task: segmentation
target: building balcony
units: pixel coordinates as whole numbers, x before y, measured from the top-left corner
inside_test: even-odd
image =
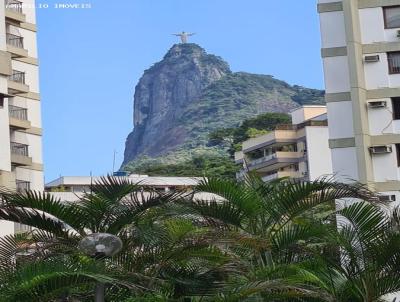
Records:
[[[262,177],[262,179],[264,182],[268,182],[273,180],[283,178],[298,179],[303,178],[303,175],[296,171],[278,171],[278,172]]]
[[[286,130],[276,130],[264,135],[259,136],[248,140],[243,143],[242,149],[244,153],[247,153],[259,149],[266,147],[271,147],[275,146],[291,144],[296,142],[298,138],[297,131],[293,129]]]
[[[22,192],[29,191],[30,189],[30,182],[26,181],[18,180],[16,180],[16,188],[17,192]]]
[[[29,155],[29,149],[28,145],[14,142],[10,142],[11,152],[11,163],[15,166],[28,166],[32,165],[32,159]]]
[[[23,57],[28,57],[28,52],[24,47],[24,37],[9,33],[6,33],[6,37],[7,51],[12,54],[10,55],[14,58]]]
[[[304,156],[304,152],[290,152],[278,151],[278,152],[250,161],[248,165],[249,170],[256,170],[260,172],[268,172],[289,166],[298,163],[302,160]]]
[[[27,93],[29,92],[29,86],[25,84],[25,73],[19,71],[13,70],[11,75],[8,78],[8,88],[9,92],[11,95],[15,95]]]
[[[23,129],[25,130],[31,128],[31,124],[28,120],[27,115],[27,109],[25,108],[9,105],[9,119],[10,127],[12,128],[19,129]]]
[[[9,19],[11,19],[18,22],[26,22],[26,17],[24,13],[23,12],[23,3],[19,1],[15,0],[5,0],[5,17]]]

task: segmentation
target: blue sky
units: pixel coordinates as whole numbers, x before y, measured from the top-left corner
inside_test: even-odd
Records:
[[[320,40],[318,19],[315,0],[245,0],[122,0],[116,1],[94,0],[83,0],[72,2],[89,4],[92,8],[80,9],[55,9],[54,3],[71,3],[71,1],[37,0],[37,4],[47,8],[37,8],[38,36],[44,141],[44,157],[46,182],[62,175],[87,175],[91,172],[96,175],[112,172],[114,150],[117,150],[116,167],[122,163],[125,139],[132,128],[132,114],[134,88],[143,71],[159,60],[178,39],[170,34],[184,30],[198,33],[191,41],[197,43],[209,52],[223,57],[230,65],[233,71],[242,71],[272,75],[287,82],[314,88],[323,88],[323,80],[320,53]]]

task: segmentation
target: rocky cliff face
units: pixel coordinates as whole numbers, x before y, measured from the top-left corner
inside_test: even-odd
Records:
[[[136,88],[134,99],[134,130],[127,138],[124,164],[143,154],[151,156],[158,156],[174,149],[185,141],[188,134],[186,130],[180,126],[180,119],[184,110],[199,98],[206,87],[230,73],[229,65],[218,57],[206,53],[204,49],[195,44],[179,44],[172,47],[161,61],[145,71]]]
[[[323,103],[323,91],[290,85],[267,75],[257,75],[246,73],[232,73],[228,64],[219,57],[208,54],[199,46],[195,44],[179,44],[172,47],[161,61],[155,64],[149,69],[145,71],[136,88],[134,98],[134,128],[127,138],[123,167],[129,163],[131,170],[135,168],[131,161],[136,161],[144,156],[165,159],[167,154],[173,162],[189,154],[197,148],[207,148],[207,134],[216,129],[226,127],[234,127],[244,120],[265,112],[286,112],[305,103]]]

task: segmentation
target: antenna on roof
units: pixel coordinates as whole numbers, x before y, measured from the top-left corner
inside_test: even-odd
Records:
[[[112,174],[114,174],[115,170],[115,164],[117,151],[114,149],[113,159],[113,163]]]

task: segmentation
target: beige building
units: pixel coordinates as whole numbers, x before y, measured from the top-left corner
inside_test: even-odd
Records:
[[[275,179],[287,177],[295,179],[306,180],[314,180],[324,175],[330,175],[332,172],[331,159],[328,143],[328,134],[326,106],[305,106],[291,112],[292,120],[292,124],[277,126],[275,130],[267,134],[256,137],[243,142],[242,151],[235,153],[235,162],[243,165],[243,169],[238,173],[237,178],[240,179],[249,171],[255,171],[266,182]]]
[[[322,54],[325,78],[326,95],[329,123],[329,142],[332,152],[333,170],[341,181],[360,181],[383,195],[388,201],[400,201],[400,0],[319,0],[318,7],[322,39]]]
[[[42,156],[42,131],[39,89],[38,60],[36,38],[35,4],[33,0],[0,0],[0,186],[15,190],[24,190],[29,189],[43,191],[44,186]],[[16,226],[12,223],[1,221],[0,226],[0,236],[21,230],[21,226]]]

